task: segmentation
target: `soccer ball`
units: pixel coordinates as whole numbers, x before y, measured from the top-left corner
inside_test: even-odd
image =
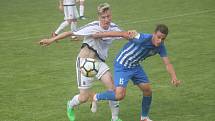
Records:
[[[100,63],[96,60],[91,58],[86,58],[83,60],[82,61],[80,65],[80,69],[82,74],[87,77],[94,77],[98,72],[98,63]]]

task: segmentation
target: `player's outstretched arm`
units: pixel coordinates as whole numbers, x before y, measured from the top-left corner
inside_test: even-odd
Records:
[[[54,42],[59,41],[57,40],[61,40],[67,37],[69,37],[73,35],[73,33],[69,31],[70,32],[64,32],[55,37],[48,39],[43,39],[39,41],[39,44],[43,46],[47,46],[53,43]]]
[[[180,85],[181,81],[177,79],[176,73],[172,64],[171,64],[169,59],[167,58],[169,57],[164,57],[162,58],[165,65],[166,65],[166,69],[169,74],[170,74],[171,78],[171,83],[176,86],[176,87]]]
[[[112,31],[110,32],[100,32],[92,35],[92,37],[96,38],[111,37],[122,37],[126,39],[133,39],[133,37],[134,37],[132,32],[128,31],[119,32],[117,31]]]

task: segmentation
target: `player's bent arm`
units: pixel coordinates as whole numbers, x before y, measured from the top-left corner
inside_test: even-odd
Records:
[[[170,62],[169,58],[167,57],[162,57],[163,63],[165,64],[167,72],[170,74],[171,78],[171,83],[176,86],[178,86],[180,84],[180,80],[177,80],[176,72],[175,71],[173,66]]]

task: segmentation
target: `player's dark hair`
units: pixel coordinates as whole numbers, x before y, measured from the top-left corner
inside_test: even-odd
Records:
[[[156,27],[155,32],[159,32],[158,31],[166,35],[168,35],[168,27],[166,25],[162,24],[158,24]]]

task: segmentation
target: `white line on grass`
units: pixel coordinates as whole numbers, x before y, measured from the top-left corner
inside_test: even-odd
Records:
[[[128,24],[139,23],[143,23],[155,21],[169,19],[181,17],[194,15],[207,13],[211,12],[215,12],[215,10],[213,9],[211,10],[205,10],[194,12],[187,13],[175,15],[173,16],[168,16],[160,18],[154,18],[146,20],[142,19],[144,20],[129,21],[125,22],[126,21],[120,22],[118,22],[124,25]]]
[[[143,23],[155,21],[169,19],[181,17],[194,15],[207,13],[214,12],[215,12],[215,9],[212,9],[208,10],[201,10],[196,12],[192,12],[188,13],[180,14],[172,16],[168,16],[160,18],[145,19],[128,21],[119,21],[119,23],[118,21],[119,25],[124,25],[138,23]],[[4,39],[8,40],[9,39],[20,40],[27,39],[36,38],[36,37],[36,35],[33,36],[25,37],[18,36],[4,37],[5,38],[1,37],[0,40],[4,40]],[[44,24],[50,25],[50,23],[41,23],[43,24],[39,23],[41,24],[31,24],[34,26],[38,26]],[[40,38],[41,35],[38,35],[37,37]],[[47,35],[42,35],[45,36],[49,36]],[[93,21],[93,20],[94,19],[90,20]],[[10,33],[12,32],[7,32]]]

